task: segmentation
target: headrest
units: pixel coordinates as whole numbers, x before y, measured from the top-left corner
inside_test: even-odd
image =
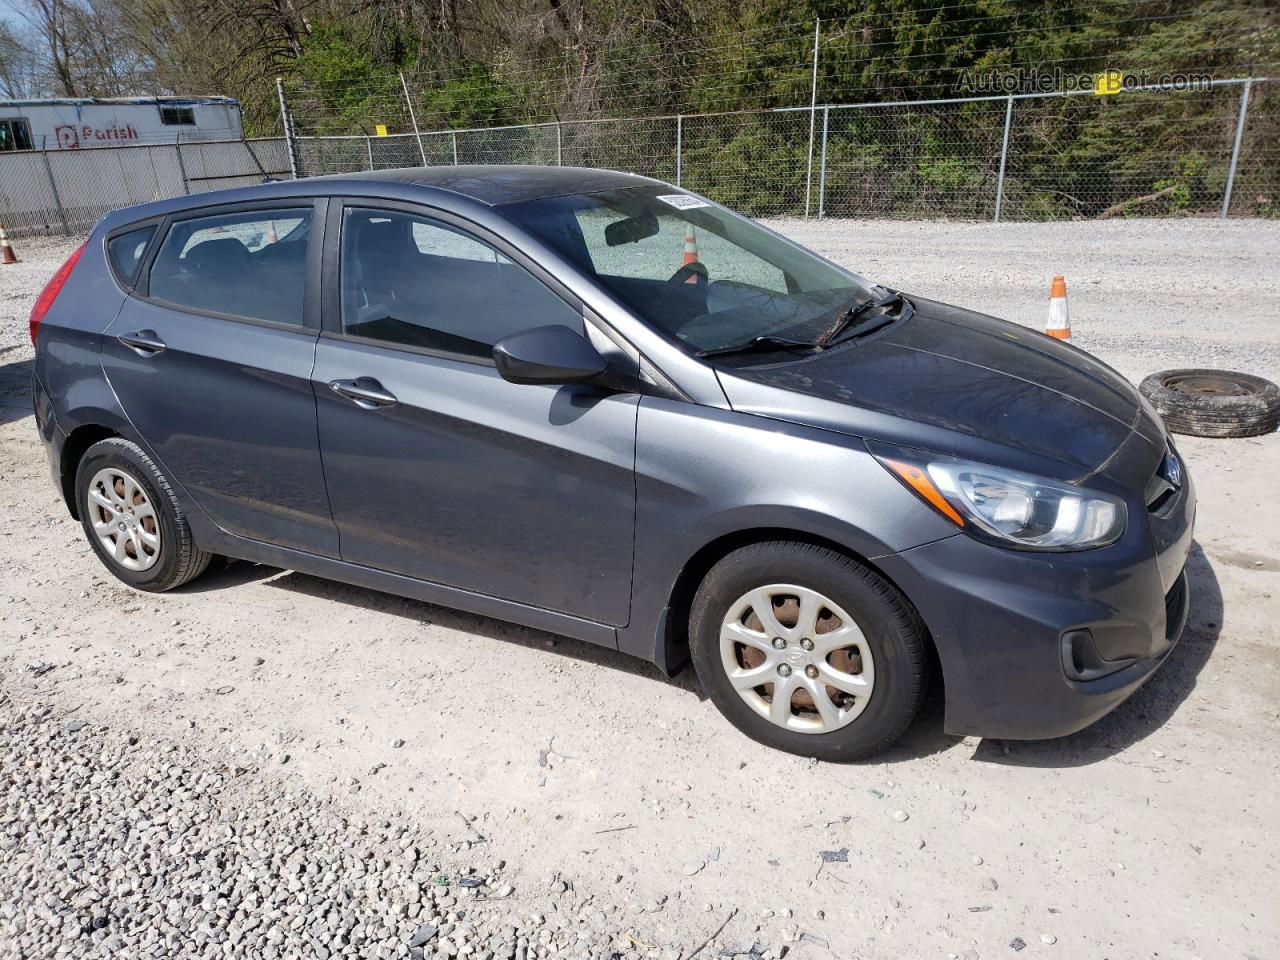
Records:
[[[187,263],[202,272],[213,270],[218,271],[238,271],[248,266],[250,259],[249,251],[239,240],[232,238],[219,238],[200,243],[188,250],[184,258]]]

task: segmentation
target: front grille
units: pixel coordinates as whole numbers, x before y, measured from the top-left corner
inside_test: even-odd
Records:
[[[1173,587],[1165,594],[1166,627],[1165,634],[1167,642],[1171,643],[1175,642],[1181,633],[1185,624],[1189,610],[1187,577],[1184,569],[1178,576]]]

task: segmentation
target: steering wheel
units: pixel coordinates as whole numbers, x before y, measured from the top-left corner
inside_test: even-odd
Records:
[[[696,286],[704,286],[709,284],[709,272],[706,266],[698,260],[683,265],[666,281],[671,284],[686,283],[692,280]]]

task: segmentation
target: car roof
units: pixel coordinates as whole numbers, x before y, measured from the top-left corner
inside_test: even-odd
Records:
[[[178,213],[224,204],[334,195],[372,196],[409,201],[423,198],[414,194],[419,187],[441,200],[447,198],[494,207],[514,202],[648,185],[671,188],[668,184],[647,177],[605,169],[557,166],[515,165],[452,165],[370,171],[268,182],[250,186],[191,194],[118,209],[107,214],[99,223],[100,229],[111,230],[152,217]]]
[[[660,181],[630,173],[604,169],[562,166],[518,165],[493,165],[434,166],[352,173],[313,178],[322,181],[395,182],[443,189],[489,205],[493,205],[581,193],[592,193],[647,184],[658,185]]]

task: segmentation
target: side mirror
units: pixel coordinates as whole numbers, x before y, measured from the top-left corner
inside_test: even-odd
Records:
[[[568,384],[589,381],[603,374],[607,368],[607,362],[585,337],[566,326],[548,325],[513,334],[502,339],[493,347],[493,355],[498,372],[507,381],[519,384]]]

